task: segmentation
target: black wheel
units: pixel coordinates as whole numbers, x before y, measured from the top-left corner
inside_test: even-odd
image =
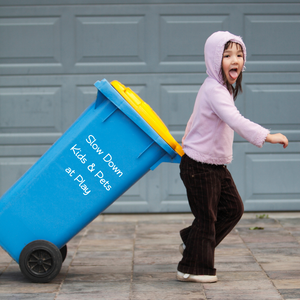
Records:
[[[30,243],[24,247],[20,255],[19,261],[19,265],[21,270],[23,274],[33,282],[42,283],[49,282],[57,276],[60,271],[62,264],[62,255],[59,249],[53,244],[47,241],[42,240],[38,240]]]
[[[67,255],[67,245],[64,245],[60,250],[62,257],[62,262],[64,262]]]

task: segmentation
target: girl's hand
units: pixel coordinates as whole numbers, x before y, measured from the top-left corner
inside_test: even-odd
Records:
[[[268,134],[265,141],[270,143],[274,144],[278,143],[283,145],[283,148],[286,148],[288,145],[288,139],[284,135],[280,133],[275,133],[277,134]]]

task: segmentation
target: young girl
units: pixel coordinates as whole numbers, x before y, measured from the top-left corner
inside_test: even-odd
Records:
[[[287,138],[281,134],[272,134],[266,129],[242,116],[235,106],[234,101],[238,93],[242,91],[241,86],[242,74],[246,59],[246,48],[241,38],[228,32],[216,32],[207,39],[204,47],[205,59],[208,77],[206,78],[199,91],[196,99],[193,112],[188,122],[182,142],[185,153],[180,164],[180,175],[187,191],[187,195],[191,210],[195,218],[191,226],[180,231],[183,243],[180,247],[180,252],[184,255],[178,265],[177,279],[181,281],[204,282],[216,282],[217,278],[214,266],[214,254],[215,248],[233,228],[241,218],[244,210],[242,201],[229,171],[226,166],[232,159],[232,150],[234,131],[254,145],[261,148],[265,142],[282,144],[285,149],[288,144]]]

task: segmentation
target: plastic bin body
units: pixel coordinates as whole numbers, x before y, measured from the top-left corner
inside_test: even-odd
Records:
[[[152,168],[153,169],[162,162],[180,162],[181,157],[156,133],[105,79],[95,84],[98,89],[97,99],[78,119],[68,130],[5,194],[0,198],[0,245],[18,262],[21,251],[27,244],[35,240],[46,240],[56,245],[59,249],[63,246],[82,229],[117,199],[138,180]]]

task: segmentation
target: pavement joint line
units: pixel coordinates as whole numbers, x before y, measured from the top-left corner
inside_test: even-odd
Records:
[[[7,265],[2,272],[1,274],[0,272],[0,277],[3,273],[4,275],[4,273],[9,267],[13,262],[15,260],[11,259],[9,263]]]
[[[134,271],[134,267],[135,251],[136,237],[137,233],[138,221],[136,221],[135,224],[135,231],[133,237],[132,253],[132,257],[131,272],[130,289],[129,296],[129,300],[131,300],[133,296],[133,283]]]
[[[76,250],[75,250],[71,260],[66,271],[66,273],[61,282],[55,296],[53,300],[56,300],[59,295],[66,278],[68,274],[73,261],[74,261],[76,255],[84,237],[86,237],[89,230],[87,225],[87,227],[85,227],[84,232],[81,238],[79,243],[77,245]]]
[[[241,236],[238,230],[239,229],[235,229],[235,230],[245,246],[246,246],[248,250],[254,259],[261,269],[264,275],[272,285],[276,291],[277,291],[280,296],[282,300],[285,300],[281,293],[279,291],[274,284],[274,283],[271,279],[267,274],[264,269],[258,261],[255,256],[251,250],[248,246],[247,244]],[[283,227],[277,219],[275,219],[276,222],[280,224],[280,226],[284,229]]]

